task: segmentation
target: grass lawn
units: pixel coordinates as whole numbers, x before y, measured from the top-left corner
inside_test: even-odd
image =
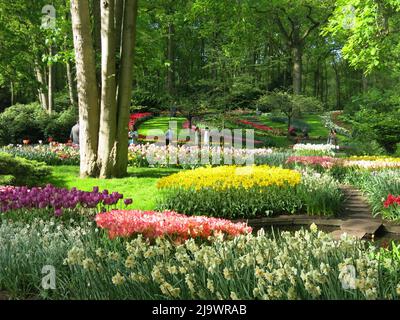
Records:
[[[168,129],[170,120],[171,121],[177,121],[178,133],[181,128],[182,130],[182,126],[186,119],[181,117],[172,118],[168,117],[156,117],[146,121],[139,126],[139,133],[140,135],[149,136],[157,135],[157,131],[161,130],[164,134]]]
[[[179,169],[165,168],[129,168],[128,170],[129,176],[121,179],[112,179],[108,180],[89,178],[83,179],[79,178],[79,167],[71,166],[53,166],[53,176],[48,182],[58,187],[69,188],[75,187],[78,189],[85,191],[91,191],[94,186],[98,186],[101,190],[107,189],[111,192],[115,191],[123,194],[125,198],[133,198],[133,205],[129,207],[133,209],[150,210],[155,209],[158,193],[156,186],[157,181],[162,177],[167,176],[179,171]]]

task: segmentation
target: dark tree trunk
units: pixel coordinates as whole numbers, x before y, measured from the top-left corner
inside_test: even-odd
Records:
[[[301,94],[302,92],[302,55],[303,55],[301,46],[294,46],[292,49],[293,69],[292,73],[293,79],[293,93],[296,94]]]

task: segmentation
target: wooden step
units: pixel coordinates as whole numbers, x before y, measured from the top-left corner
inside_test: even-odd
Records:
[[[350,230],[346,231],[342,230],[337,230],[330,233],[330,234],[333,240],[340,240],[342,236],[342,235],[346,234],[351,237],[356,237],[357,239],[361,239],[365,237],[366,235],[366,233],[362,231],[356,231]]]
[[[375,233],[382,225],[381,221],[376,221],[372,219],[350,219],[346,221],[345,220],[341,227],[341,230],[351,232],[349,231],[365,232],[365,234],[375,234]]]

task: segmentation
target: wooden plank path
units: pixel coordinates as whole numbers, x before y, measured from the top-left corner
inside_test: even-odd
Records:
[[[341,189],[345,196],[343,207],[343,217],[342,215],[343,222],[340,227],[340,230],[337,230],[331,233],[332,237],[336,239],[339,239],[343,233],[359,238],[372,237],[382,225],[382,220],[378,218],[374,218],[366,198],[363,195],[361,191],[349,186],[342,186]]]

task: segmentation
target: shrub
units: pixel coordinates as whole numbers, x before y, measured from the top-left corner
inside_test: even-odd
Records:
[[[13,177],[12,181],[14,185],[19,185],[34,186],[39,185],[44,183],[51,173],[51,169],[41,162],[27,160],[19,157],[14,157],[8,154],[4,153],[0,153],[0,175],[12,176]]]
[[[51,116],[50,117],[44,130],[44,135],[46,139],[52,137],[54,141],[63,142],[67,142],[70,138],[71,128],[76,124],[78,117],[77,109],[71,108],[58,113]]]
[[[38,103],[31,103],[33,104],[23,105],[18,104],[8,108],[4,112],[0,114],[0,145],[15,144],[22,144],[22,139],[28,139],[32,142],[36,142],[44,139],[44,131],[49,121],[49,117],[46,112]]]
[[[77,111],[74,109],[68,109],[58,113],[56,112],[50,116],[38,103],[34,103],[26,105],[15,105],[6,109],[3,113],[0,114],[0,145],[17,144],[22,144],[22,140],[29,139],[31,143],[38,143],[39,140],[47,140],[48,137],[52,137],[55,140],[66,142],[69,138],[70,131],[72,127],[76,122],[77,116]]]

